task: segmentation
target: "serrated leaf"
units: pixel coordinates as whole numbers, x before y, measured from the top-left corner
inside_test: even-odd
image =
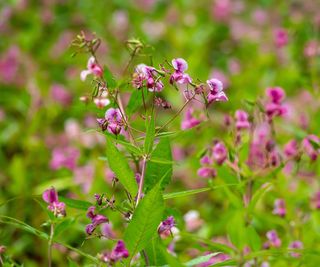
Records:
[[[124,240],[127,248],[128,248],[130,255],[129,261],[139,252],[145,248],[149,243],[151,238],[153,237],[157,230],[158,226],[161,221],[164,208],[164,203],[161,192],[160,183],[158,183],[139,203],[133,215],[132,219],[127,228],[124,235]]]
[[[168,138],[161,138],[158,144],[152,153],[150,161],[149,160],[146,167],[145,182],[145,186],[146,192],[156,184],[159,180],[159,178],[165,176],[162,181],[161,187],[163,188],[168,184],[169,184],[172,174],[172,164],[168,164],[156,163],[152,161],[153,157],[159,160],[163,160],[167,162],[172,161],[172,157],[170,143]]]
[[[79,200],[68,198],[60,196],[59,197],[59,201],[64,202],[66,205],[68,207],[81,210],[87,210],[92,204],[90,202]]]
[[[151,116],[150,121],[148,120],[146,120],[146,133],[144,145],[144,152],[147,154],[149,154],[152,150],[154,142],[155,134],[155,120],[154,113],[152,113]]]
[[[116,176],[125,188],[133,197],[136,196],[138,188],[136,183],[135,176],[126,159],[122,154],[116,147],[112,142],[108,136],[106,137],[107,149],[107,156],[110,168],[116,175]]]
[[[107,87],[110,89],[111,89],[115,88],[117,84],[114,77],[113,76],[110,70],[105,66],[104,67],[104,79],[105,79],[107,83]]]

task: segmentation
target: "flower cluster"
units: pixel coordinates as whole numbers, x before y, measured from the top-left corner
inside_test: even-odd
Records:
[[[139,64],[136,68],[133,77],[132,84],[135,88],[139,89],[143,87],[144,86],[146,86],[150,92],[160,92],[164,89],[164,85],[160,79],[162,77],[158,74],[160,73],[156,68],[143,64]]]
[[[52,213],[53,211],[54,216],[58,217],[62,217],[66,216],[65,203],[58,200],[58,195],[55,189],[53,187],[43,192],[42,197],[45,202],[49,204],[48,207],[48,208]]]
[[[125,246],[125,243],[121,240],[119,240],[116,245],[111,252],[106,252],[101,255],[100,254],[100,258],[103,262],[113,264],[121,260],[129,257],[129,253]]]
[[[97,121],[99,125],[103,131],[108,130],[108,132],[109,132],[116,135],[120,134],[123,129],[124,125],[123,118],[120,109],[110,108],[105,113],[105,117],[103,118],[98,118]]]

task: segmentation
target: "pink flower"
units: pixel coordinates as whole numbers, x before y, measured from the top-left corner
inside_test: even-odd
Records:
[[[230,256],[226,254],[222,253],[218,253],[220,254],[216,254],[211,257],[208,261],[197,265],[197,267],[208,267],[214,265],[214,264],[222,262],[230,259]],[[210,254],[210,252],[205,253],[208,254]]]
[[[276,199],[274,203],[274,207],[273,214],[278,215],[281,217],[284,217],[286,214],[286,210],[285,201],[282,199]]]
[[[284,147],[284,153],[288,158],[292,158],[297,156],[299,151],[298,152],[299,147],[298,149],[298,144],[296,140],[292,140],[288,142]]]
[[[57,84],[53,84],[51,87],[50,93],[53,100],[59,103],[64,106],[69,106],[67,105],[71,104],[72,99],[72,95],[65,89],[63,85]]]
[[[192,116],[193,110],[194,109],[190,108],[186,111],[184,120],[182,122],[181,126],[182,130],[190,129],[200,124],[201,122],[201,121]]]
[[[275,230],[271,230],[269,231],[268,231],[266,235],[268,239],[268,244],[273,247],[277,247],[276,248],[281,246],[281,241],[278,236],[277,232]]]
[[[248,120],[249,116],[248,115],[245,111],[241,110],[237,110],[235,114],[236,124],[236,126],[237,130],[248,129],[250,128],[250,122]]]
[[[274,37],[275,45],[279,48],[286,46],[288,43],[288,34],[287,30],[282,28],[279,28],[274,31]]]
[[[91,206],[90,208],[89,206],[87,213],[87,217],[91,219],[91,224],[88,224],[86,227],[86,232],[89,236],[90,235],[93,233],[97,226],[104,223],[109,222],[108,218],[107,218],[103,215],[99,214],[95,214],[95,210],[96,208],[95,206]]]
[[[120,133],[123,128],[123,124],[122,115],[120,111],[120,109],[110,108],[106,111],[105,116],[105,118],[98,118],[97,121],[103,131],[107,130],[111,133],[117,135]]]
[[[173,74],[172,74],[170,78],[170,82],[172,85],[175,81],[176,82],[180,84],[188,84],[192,82],[192,80],[188,74],[184,73],[188,68],[188,64],[187,63],[184,59],[180,58],[178,58],[172,60],[172,65],[175,70]]]
[[[53,187],[51,188],[46,190],[42,195],[43,200],[47,203],[49,204],[48,207],[48,209],[54,213],[54,216],[58,217],[62,216],[62,217],[66,216],[65,205],[65,203],[61,202],[59,202],[58,197],[58,195],[55,189]]]
[[[110,100],[108,98],[102,97],[95,97],[97,98],[93,98],[95,99],[93,100],[96,106],[101,109],[105,107],[110,104]]]
[[[198,169],[197,174],[199,176],[205,178],[212,178],[216,177],[217,174],[215,169],[210,167],[202,167]]]
[[[92,56],[91,56],[88,61],[87,65],[87,69],[82,71],[80,75],[82,81],[85,81],[87,76],[87,75],[92,74],[97,77],[101,77],[103,73],[103,71],[101,67],[97,64],[94,57]]]
[[[203,221],[200,217],[200,215],[198,211],[194,210],[190,210],[183,216],[186,226],[187,231],[194,231],[198,229],[203,225]]]
[[[281,104],[283,101],[285,97],[285,93],[283,89],[280,87],[270,87],[272,88],[267,88],[266,93],[266,94],[272,103],[277,104]]]
[[[207,94],[207,99],[209,103],[216,101],[228,101],[228,99],[226,95],[223,90],[223,85],[221,81],[217,79],[211,79],[206,81],[209,86],[210,90],[208,96]]]
[[[52,153],[52,157],[50,163],[50,168],[54,170],[60,169],[60,168],[64,167],[71,170],[74,170],[76,166],[77,161],[80,155],[79,151],[76,149],[72,147],[63,147],[59,148],[59,147],[54,149]]]
[[[133,77],[132,84],[135,88],[139,89],[143,87],[145,85],[148,89],[149,91],[153,92],[153,91],[157,92],[161,92],[163,90],[164,86],[157,73],[157,71],[154,67],[148,66],[144,64],[138,64],[136,68]]]
[[[303,249],[303,243],[301,241],[297,240],[292,242],[291,242],[288,247],[290,249]],[[301,256],[301,254],[297,252],[292,252],[289,254],[293,257],[297,258]]]
[[[302,143],[302,147],[305,153],[309,156],[312,161],[315,161],[319,155],[320,149],[316,149],[314,145],[311,143],[314,143],[318,145],[318,146],[320,145],[320,141],[319,137],[318,137],[314,135],[308,135],[307,137],[303,139]]]
[[[170,236],[171,232],[171,230],[175,225],[175,221],[173,216],[169,216],[167,219],[161,222],[158,228],[158,233],[162,238],[166,238],[166,237]]]
[[[314,206],[314,208],[319,209],[320,209],[320,191],[317,191],[311,199],[312,206]]]
[[[271,119],[275,116],[282,116],[287,113],[287,109],[282,103],[285,97],[285,93],[283,89],[279,87],[274,87],[272,88],[267,88],[266,93],[266,94],[269,99],[269,100],[265,105],[265,109],[267,116]]]
[[[111,252],[112,253],[106,252],[101,255],[101,260],[107,263],[109,262],[112,264],[125,258],[127,258],[129,257],[129,253],[125,246],[125,243],[121,240],[119,240],[116,245]]]
[[[217,142],[214,146],[212,150],[212,152],[213,158],[218,165],[222,165],[227,158],[228,151],[223,142]]]

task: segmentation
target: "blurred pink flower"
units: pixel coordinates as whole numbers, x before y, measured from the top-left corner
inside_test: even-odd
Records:
[[[290,249],[303,249],[303,243],[301,241],[297,240],[292,242],[291,242],[288,247]],[[295,258],[297,258],[301,256],[301,253],[295,252],[291,252],[290,255]]]
[[[250,127],[249,116],[245,111],[241,110],[237,110],[235,113],[236,125],[237,130],[249,129]]]
[[[212,154],[213,158],[218,165],[222,165],[227,158],[228,154],[228,151],[226,147],[223,142],[218,142],[213,146],[212,150]]]
[[[82,81],[85,81],[87,76],[87,75],[92,74],[97,77],[101,77],[103,73],[103,71],[101,67],[97,64],[95,58],[92,56],[91,56],[88,61],[87,65],[87,69],[82,71],[80,75]]]
[[[288,43],[288,39],[289,39],[287,30],[283,28],[279,28],[274,30],[274,40],[276,47],[281,48],[287,45]]]
[[[170,77],[170,82],[172,85],[175,81],[176,82],[180,84],[188,84],[192,82],[192,80],[188,74],[184,73],[188,68],[188,64],[187,63],[184,59],[180,58],[178,58],[172,60],[172,65],[175,70],[173,74]]]
[[[93,165],[91,164],[87,164],[87,165],[76,167],[73,172],[74,179],[75,183],[80,185],[81,186],[84,193],[89,193],[91,186],[93,181],[94,175],[95,170]]]
[[[209,86],[210,90],[208,96],[207,94],[207,99],[209,103],[216,101],[228,101],[228,99],[224,91],[223,90],[223,85],[221,81],[217,79],[211,79],[206,81]]]
[[[60,168],[64,167],[71,170],[74,170],[76,166],[77,161],[80,155],[80,153],[78,149],[71,147],[58,147],[53,149],[50,164],[50,168],[54,170],[60,169]]]
[[[266,235],[268,239],[268,244],[266,244],[272,247],[275,247],[276,248],[281,246],[281,241],[279,237],[278,236],[277,232],[275,230],[271,230],[267,232]]]
[[[274,203],[274,207],[273,214],[278,215],[281,217],[284,217],[286,214],[286,210],[285,201],[282,199],[276,199]]]
[[[57,217],[64,216],[62,217],[66,216],[65,205],[65,203],[61,202],[59,202],[58,197],[58,195],[53,186],[52,188],[48,189],[47,190],[43,192],[42,197],[45,202],[49,204],[47,208],[55,214],[53,215]]]
[[[181,127],[182,130],[190,129],[194,127],[195,127],[201,123],[201,121],[193,116],[193,110],[192,108],[188,108],[186,111],[185,116],[182,122]]]
[[[63,106],[67,106],[71,104],[72,100],[72,96],[70,92],[66,90],[66,89],[63,85],[57,84],[53,84],[51,87],[50,93],[53,100],[59,103]]]

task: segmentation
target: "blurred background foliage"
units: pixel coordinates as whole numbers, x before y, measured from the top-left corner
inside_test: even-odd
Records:
[[[122,79],[122,72],[130,57],[125,43],[128,39],[136,38],[147,44],[147,48],[133,60],[130,70],[138,63],[157,65],[173,58],[182,57],[189,63],[189,75],[204,82],[211,77],[222,79],[230,102],[216,104],[210,111],[210,121],[199,127],[182,133],[172,140],[176,163],[173,184],[169,187],[168,192],[205,186],[206,181],[196,175],[201,152],[216,138],[231,139],[223,126],[223,114],[227,113],[233,116],[235,110],[241,108],[250,110],[250,102],[262,97],[266,87],[278,85],[284,88],[288,96],[292,97],[297,109],[309,114],[310,125],[306,132],[319,133],[319,110],[300,102],[300,93],[306,89],[317,102],[319,98],[320,56],[308,56],[306,49],[311,40],[319,43],[320,2],[311,0],[302,1],[270,0],[251,1],[225,0],[138,0],[79,1],[46,0],[38,1],[26,0],[0,1],[0,193],[0,213],[20,219],[37,228],[46,220],[46,214],[32,196],[38,195],[50,185],[54,185],[62,194],[93,202],[93,193],[104,192],[111,195],[110,174],[105,162],[98,158],[104,156],[104,137],[89,129],[96,129],[95,118],[100,111],[91,105],[86,105],[78,100],[82,95],[91,95],[92,87],[89,81],[82,83],[78,75],[86,66],[88,55],[72,56],[71,42],[81,30],[89,35],[93,33],[103,41],[97,54],[100,62],[109,67],[117,78]],[[180,228],[184,228],[182,215],[190,210],[197,209],[205,222],[198,235],[208,238],[226,233],[225,224],[230,218],[232,204],[222,189],[169,202],[167,213],[176,215]],[[24,262],[25,266],[44,266],[46,259],[46,243],[38,238],[9,226],[0,225],[0,245],[6,245],[10,254],[19,262]],[[292,206],[307,206],[312,191],[306,182],[296,193],[288,192],[286,178],[282,177],[275,192],[266,198],[266,203],[257,219],[257,227],[262,233],[276,225],[286,225],[287,221],[275,217],[271,214],[272,204],[276,196],[291,198]],[[78,248],[85,237],[84,226],[87,222],[84,215],[72,210],[68,211],[73,228],[60,238]],[[79,157],[74,168],[53,169],[50,163],[54,149],[61,146],[71,147],[79,152]],[[319,240],[319,213],[312,216],[315,227],[302,229],[304,241],[314,246]],[[183,100],[173,88],[165,88],[164,94],[176,111]],[[280,48],[275,45],[274,31],[281,27],[288,31],[288,44]],[[92,242],[88,240],[81,249],[94,254],[111,245],[106,242]],[[201,250],[201,246],[190,240],[189,244],[179,243],[177,250],[184,251],[183,258],[188,258],[197,249]],[[115,230],[121,232],[121,221],[118,215],[108,214]],[[221,168],[219,172],[225,181],[232,182],[234,178],[227,169]],[[284,133],[278,142],[284,143],[297,131],[294,127],[289,134]],[[59,267],[66,264],[60,253],[56,250],[54,256]],[[124,85],[123,92],[130,92],[134,88]],[[290,266],[280,260],[277,266]],[[173,128],[178,130],[180,123],[178,119]],[[313,265],[302,266],[318,266],[319,256]],[[67,257],[76,258],[71,252]],[[280,125],[288,125],[282,121],[278,121]],[[172,111],[165,111],[165,116]],[[281,229],[285,234],[285,226]]]

